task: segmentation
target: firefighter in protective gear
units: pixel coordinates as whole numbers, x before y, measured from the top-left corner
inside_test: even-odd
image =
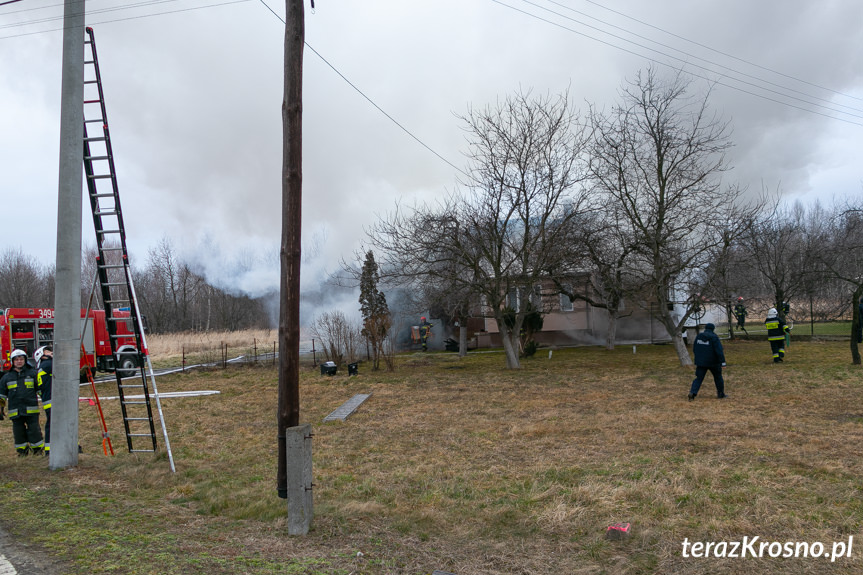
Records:
[[[431,334],[431,329],[434,325],[427,321],[426,317],[421,317],[421,320],[419,328],[420,334],[420,338],[422,345],[422,350],[427,352],[427,340]]]
[[[742,297],[738,297],[737,302],[733,310],[734,315],[737,320],[737,328],[742,330],[746,333],[745,324],[745,319],[747,315],[747,311],[745,306],[743,302],[744,301]]]
[[[28,455],[31,451],[35,455],[42,455],[44,442],[39,422],[39,408],[37,386],[37,379],[35,371],[27,365],[27,354],[23,350],[18,349],[11,351],[10,358],[13,368],[0,379],[0,398],[7,403],[9,416],[13,424],[13,436],[16,450],[19,457]]]
[[[786,333],[790,330],[775,308],[771,308],[768,312],[765,322],[765,326],[768,331],[768,339],[770,343],[774,363],[780,363],[784,361]]]
[[[42,403],[46,418],[44,433],[44,451],[46,454],[50,453],[52,401],[53,371],[53,349],[49,346],[42,346],[34,352],[34,361],[36,362],[37,382],[37,387]],[[78,453],[84,453],[79,443],[78,448]]]
[[[50,429],[51,419],[53,371],[53,353],[51,347],[44,346],[37,349],[34,353],[34,361],[36,362],[37,382],[37,390],[41,398],[46,419],[44,431],[44,450],[46,453],[50,451]]]

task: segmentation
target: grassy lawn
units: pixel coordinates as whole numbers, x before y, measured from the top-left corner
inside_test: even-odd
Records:
[[[622,347],[612,353],[593,347],[540,352],[516,372],[506,371],[501,353],[475,353],[461,360],[452,353],[401,355],[396,373],[372,372],[362,363],[359,377],[322,377],[312,368],[301,374],[301,420],[314,426],[315,521],[308,537],[287,536],[286,503],[275,495],[277,371],[268,365],[174,374],[159,380],[159,392],[216,389],[219,396],[162,400],[177,471],[171,474],[166,454],[127,454],[117,402],[102,402],[118,455],[103,456],[96,409],[81,403],[81,442],[85,450],[76,468],[52,473],[44,459],[14,457],[9,421],[0,423],[0,523],[13,537],[30,542],[44,554],[65,558],[69,573],[176,574],[429,574],[436,569],[458,574],[863,573],[863,413],[863,370],[851,365],[848,342],[793,342],[784,364],[772,365],[767,341],[726,341],[728,400],[717,401],[710,375],[695,402],[685,400],[693,371],[678,366],[670,345]],[[762,542],[822,542],[829,554],[834,543],[854,538],[851,558],[769,558],[697,558],[683,556],[682,541],[733,542],[758,536]],[[373,394],[346,422],[321,422],[324,417],[358,392]],[[619,521],[632,522],[632,534],[620,542],[606,539],[606,526]],[[102,383],[101,396],[116,395],[114,386]]]
[[[793,327],[792,332],[792,338],[810,336],[849,337],[852,331],[852,323],[848,321],[816,322],[812,323],[808,321],[790,322]],[[734,328],[735,336],[745,335],[747,334],[755,338],[766,339],[766,335],[767,331],[764,325],[763,321],[746,322],[746,333]],[[717,333],[723,336],[728,336],[728,324],[720,324],[717,328]],[[737,324],[732,324],[733,328]]]

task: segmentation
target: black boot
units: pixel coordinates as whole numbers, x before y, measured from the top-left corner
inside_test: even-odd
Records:
[[[29,446],[22,449],[18,449],[17,452],[18,457],[26,457],[29,453],[30,449]]]

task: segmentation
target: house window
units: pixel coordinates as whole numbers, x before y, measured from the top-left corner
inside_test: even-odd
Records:
[[[559,295],[560,299],[560,310],[564,312],[568,312],[573,311],[574,307],[573,302],[568,295],[562,293]],[[568,284],[563,285],[564,290],[571,293],[572,291],[572,285]]]
[[[542,288],[541,284],[536,284],[533,288],[530,299],[531,304],[535,310],[543,310],[542,299]]]
[[[518,288],[512,288],[507,295],[506,302],[506,306],[516,311],[520,309],[520,296]]]

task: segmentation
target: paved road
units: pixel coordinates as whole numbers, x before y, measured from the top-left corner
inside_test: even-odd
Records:
[[[43,556],[35,549],[26,544],[14,540],[0,527],[0,575],[61,575],[67,571],[60,561]]]

